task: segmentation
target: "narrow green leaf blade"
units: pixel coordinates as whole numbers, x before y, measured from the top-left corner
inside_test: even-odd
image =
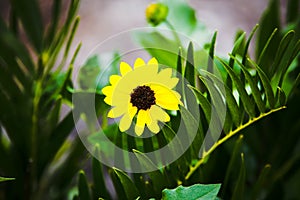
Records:
[[[89,188],[86,177],[84,171],[81,170],[79,173],[79,179],[78,183],[79,197],[81,199],[88,200],[92,200],[90,193]]]
[[[266,97],[269,103],[271,109],[275,107],[275,99],[271,84],[270,85],[270,81],[267,76],[264,72],[255,62],[248,58],[248,59],[253,66],[255,67],[262,82],[262,84],[264,88],[265,94],[266,92]]]
[[[249,97],[244,87],[242,86],[244,85],[230,66],[221,59],[219,57],[218,59],[222,64],[235,84],[235,85],[237,89],[246,111],[250,116],[251,117],[255,117],[255,109],[253,105],[254,105],[250,98]]]
[[[265,105],[262,99],[261,93],[260,92],[258,88],[258,83],[256,83],[254,77],[253,78],[247,69],[237,58],[230,55],[238,64],[242,70],[244,74],[246,79],[250,86],[252,94],[260,112],[263,113],[265,112]]]
[[[129,176],[120,170],[116,168],[113,168],[114,171],[118,177],[121,183],[122,184],[127,197],[127,199],[136,199],[139,195],[139,193],[135,185],[132,181]]]
[[[196,70],[194,66],[194,61],[193,44],[191,43],[189,43],[187,57],[184,73],[184,75],[186,79],[189,83],[191,85],[195,87],[195,72]]]
[[[0,177],[0,182],[11,181],[16,179],[14,178],[12,178]]]
[[[245,179],[246,181],[246,171],[244,159],[244,155],[242,152],[241,157],[241,166],[238,179],[236,183],[236,185],[233,193],[232,200],[237,200],[244,199]]]

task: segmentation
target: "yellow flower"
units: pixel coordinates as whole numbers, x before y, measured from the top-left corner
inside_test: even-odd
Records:
[[[111,105],[112,109],[108,113],[108,118],[116,118],[121,117],[119,125],[120,131],[124,132],[130,128],[133,119],[137,114],[135,128],[135,133],[139,136],[142,134],[146,125],[150,131],[157,134],[160,130],[160,128],[157,121],[166,122],[170,121],[170,116],[163,109],[172,110],[179,110],[179,104],[181,104],[180,98],[180,94],[173,90],[172,89],[178,84],[178,78],[172,77],[172,69],[168,68],[158,71],[158,61],[154,58],[150,59],[147,64],[141,58],[137,58],[134,64],[133,70],[130,65],[124,62],[120,63],[120,75],[110,75],[110,85],[103,88],[101,92],[106,96],[104,100],[107,104]]]

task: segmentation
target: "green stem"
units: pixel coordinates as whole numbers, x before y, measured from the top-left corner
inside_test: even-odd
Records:
[[[181,41],[173,25],[167,20],[164,21],[165,23],[172,31],[173,37],[174,35],[175,40],[179,46],[180,47],[182,47]]]
[[[190,170],[185,177],[185,180],[188,180],[195,171],[207,160],[209,155],[219,146],[229,139],[235,135],[240,131],[244,129],[255,122],[271,114],[272,113],[283,109],[287,107],[283,106],[276,109],[270,110],[269,112],[265,113],[263,113],[259,116],[249,120],[248,122],[240,126],[234,130],[229,132],[228,134],[221,139],[216,142],[208,151],[203,153],[203,157],[199,160],[198,161],[195,165],[190,167]]]
[[[30,157],[31,161],[31,168],[30,172],[31,184],[31,194],[33,194],[36,189],[37,185],[36,178],[37,180],[37,137],[38,129],[39,103],[41,96],[42,85],[42,81],[41,80],[37,80],[35,90],[33,102],[33,106],[32,123],[31,143],[31,153]]]

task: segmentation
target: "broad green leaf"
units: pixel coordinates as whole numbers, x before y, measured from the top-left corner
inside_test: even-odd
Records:
[[[16,179],[14,178],[12,178],[0,177],[0,182],[11,181]]]
[[[234,82],[237,89],[240,97],[242,101],[246,111],[250,116],[250,118],[256,117],[255,116],[255,110],[253,105],[254,105],[250,98],[249,97],[244,87],[242,86],[244,85],[240,79],[238,77],[231,67],[221,59],[218,58],[218,60],[222,63],[224,67],[227,71],[233,82]]]
[[[177,56],[178,49],[178,45],[160,33],[155,31],[151,32],[136,32],[134,36],[138,43],[139,43],[144,47],[146,51],[148,51],[150,55],[156,58],[160,64],[165,65],[169,67],[175,68],[178,55]]]
[[[256,68],[256,69],[261,80],[264,90],[266,94],[266,97],[269,103],[271,109],[275,107],[275,99],[271,84],[270,85],[270,81],[267,76],[264,72],[255,62],[250,59],[247,60]]]
[[[114,171],[118,177],[123,187],[127,197],[127,199],[134,199],[138,197],[139,195],[139,193],[135,185],[132,181],[129,176],[120,170],[116,168],[113,168]]]
[[[88,200],[92,200],[90,193],[89,188],[86,177],[84,171],[81,170],[79,173],[78,187],[79,193],[79,198],[81,199]]]
[[[179,186],[174,189],[164,189],[163,192],[162,200],[179,200],[183,199],[190,200],[209,200],[216,199],[221,186],[221,184],[211,184],[207,185],[201,184],[194,184],[196,185],[188,186],[189,187]]]
[[[235,57],[234,57],[231,55],[230,55],[238,64],[241,68],[244,74],[246,79],[250,86],[252,94],[260,112],[263,113],[265,112],[265,105],[262,99],[261,94],[258,88],[258,84],[255,82],[255,78],[252,76],[251,75],[244,65]]]
[[[241,157],[241,165],[239,173],[239,176],[237,181],[235,185],[234,191],[232,196],[232,200],[237,200],[244,199],[245,179],[246,181],[246,171],[244,159],[244,155],[242,152]]]
[[[85,90],[88,89],[92,89],[96,87],[97,81],[97,77],[99,76],[100,70],[100,65],[98,56],[94,55],[89,58],[88,59],[82,67],[80,68],[78,76],[78,81],[80,88]]]
[[[195,10],[190,6],[183,0],[171,1],[173,0],[162,0],[162,2],[168,6],[169,10],[168,17],[167,15],[167,20],[171,23],[175,30],[180,30],[185,34],[189,34],[189,35],[195,30],[197,26],[197,22]]]

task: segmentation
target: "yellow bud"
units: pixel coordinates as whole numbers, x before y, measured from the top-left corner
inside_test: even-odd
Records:
[[[165,5],[161,3],[151,3],[146,9],[146,18],[148,22],[154,26],[156,26],[162,22],[167,18],[168,12],[168,7]]]

